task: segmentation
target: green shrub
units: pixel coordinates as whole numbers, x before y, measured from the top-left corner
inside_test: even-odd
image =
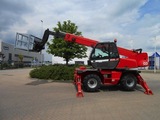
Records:
[[[74,69],[79,66],[71,65],[70,66],[55,64],[57,65],[43,66],[42,67],[33,69],[30,73],[30,77],[32,78],[45,79],[60,80],[73,80],[74,76]]]

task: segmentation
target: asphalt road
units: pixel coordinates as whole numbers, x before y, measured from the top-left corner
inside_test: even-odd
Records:
[[[1,70],[0,73],[0,120],[160,120],[160,74],[146,73],[141,74],[144,79],[145,79],[149,86],[153,90],[154,95],[146,95],[142,92],[145,91],[138,85],[135,91],[131,92],[125,92],[120,90],[117,86],[111,87],[102,87],[100,91],[95,93],[84,93],[84,98],[76,98],[76,91],[75,86],[71,83],[66,83],[50,82],[33,79],[29,78],[29,71],[32,69],[19,69],[15,70]]]

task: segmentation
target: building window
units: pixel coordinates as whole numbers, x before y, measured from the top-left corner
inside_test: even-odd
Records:
[[[9,60],[12,60],[12,55],[13,54],[9,53]]]
[[[9,47],[7,46],[3,46],[4,51],[5,50],[9,50]]]

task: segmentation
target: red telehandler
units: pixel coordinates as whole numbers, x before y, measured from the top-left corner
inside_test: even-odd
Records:
[[[43,48],[44,50],[45,43],[47,42],[49,35],[53,35],[56,38],[63,38],[65,41],[72,42],[93,48],[89,57],[88,64],[92,66],[92,69],[88,69],[85,67],[80,67],[76,69],[75,68],[74,77],[74,82],[77,87],[77,96],[83,96],[83,93],[81,89],[81,85],[83,85],[83,90],[90,92],[93,92],[98,90],[102,84],[105,85],[119,85],[125,90],[130,91],[134,90],[137,84],[140,84],[145,90],[144,94],[151,95],[153,94],[147,84],[143,79],[139,73],[141,72],[139,70],[138,72],[138,67],[144,67],[148,66],[148,54],[144,52],[142,52],[142,49],[129,50],[121,47],[116,46],[116,40],[113,41],[115,42],[98,42],[98,41],[68,33],[60,32],[61,31],[56,32],[50,31],[49,29],[45,30],[45,31],[41,42],[37,41],[36,40],[33,47],[33,51],[38,52],[40,52]]]

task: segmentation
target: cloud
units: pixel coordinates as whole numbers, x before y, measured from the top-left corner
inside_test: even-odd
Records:
[[[159,22],[160,16],[157,11],[159,6],[155,4],[159,4],[158,0],[155,2],[148,0],[104,0],[98,1],[100,0],[70,0],[66,1],[62,0],[45,0],[41,1],[37,0],[25,0],[21,1],[17,0],[0,0],[0,12],[1,16],[0,23],[0,38],[4,41],[6,41],[14,43],[15,37],[16,32],[33,34],[38,37],[42,37],[42,31],[48,28],[51,30],[54,26],[55,28],[58,21],[62,22],[66,20],[70,20],[78,26],[78,30],[82,32],[83,36],[89,38],[101,41],[107,41],[105,40],[113,41],[114,37],[118,39],[118,45],[124,47],[129,48],[133,47],[134,48],[142,48],[146,50],[150,50],[148,46],[154,46],[151,41],[154,36],[159,34],[159,29],[160,25]],[[41,20],[43,20],[43,25],[41,21]],[[160,44],[156,42],[155,44]]]
[[[14,41],[15,39],[15,32],[14,28],[15,24],[17,26],[21,26],[25,24],[27,24],[27,23],[24,18],[22,17],[28,13],[32,12],[32,8],[26,1],[12,0],[13,1],[7,0],[1,0],[0,3],[0,13],[1,17],[0,22],[0,38],[4,41],[8,42],[12,44],[16,41]]]
[[[0,12],[1,16],[0,23],[0,31],[8,30],[10,28],[16,23],[21,24],[26,24],[25,20],[22,19],[22,15],[23,15],[32,11],[32,9],[29,5],[28,6],[26,2],[17,0],[12,0],[12,2],[9,0],[1,0],[0,3]]]

